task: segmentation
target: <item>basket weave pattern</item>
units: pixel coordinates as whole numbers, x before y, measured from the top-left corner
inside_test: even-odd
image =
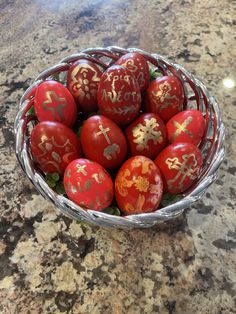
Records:
[[[165,221],[173,218],[181,214],[183,210],[201,198],[205,191],[216,179],[216,172],[224,158],[224,126],[222,122],[219,107],[215,99],[209,95],[207,90],[203,83],[181,66],[170,62],[162,56],[155,54],[150,54],[142,50],[134,48],[125,49],[113,46],[106,48],[91,48],[84,50],[80,53],[66,57],[57,64],[39,74],[31,86],[24,93],[20,101],[18,113],[15,120],[16,155],[22,168],[37,190],[41,194],[47,199],[53,202],[60,211],[67,216],[73,219],[85,221],[97,225],[108,227],[127,229],[138,228],[147,228],[156,224],[161,221]],[[206,120],[206,129],[200,147],[203,155],[204,163],[199,178],[183,196],[182,200],[151,213],[132,215],[124,217],[114,216],[104,213],[92,210],[85,210],[65,197],[54,192],[47,184],[41,173],[35,166],[30,153],[29,146],[29,142],[30,126],[34,125],[35,116],[25,115],[32,106],[34,102],[34,96],[37,86],[46,79],[50,79],[55,75],[61,73],[66,73],[72,63],[80,59],[86,59],[96,63],[105,69],[111,65],[123,55],[129,52],[137,52],[142,54],[146,59],[151,67],[155,68],[164,75],[172,75],[177,77],[182,81],[185,92],[185,97],[184,108],[193,108],[201,110]]]

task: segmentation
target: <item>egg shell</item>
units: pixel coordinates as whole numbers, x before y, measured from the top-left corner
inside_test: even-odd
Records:
[[[66,193],[69,198],[75,203],[85,209],[90,209],[100,211],[110,205],[113,199],[113,184],[112,180],[110,176],[104,168],[99,164],[87,159],[81,158],[73,161],[68,165],[65,171],[63,180]]]
[[[148,87],[150,78],[149,71],[149,66],[144,56],[139,53],[135,52],[131,52],[124,55],[120,58],[118,60],[115,64],[120,65],[125,67],[132,72],[138,83],[140,88],[141,93],[142,92]]]
[[[166,123],[170,118],[179,112],[183,109],[184,97],[184,92],[183,87],[179,79],[173,76],[162,76],[164,77],[159,77],[152,81],[149,86],[147,90],[146,96],[147,108],[152,112],[158,114],[162,120]]]
[[[72,64],[69,69],[67,75],[67,86],[70,91],[74,97],[77,103],[79,109],[86,113],[94,112],[98,110],[97,95],[98,85],[103,72],[98,65],[90,61],[84,59],[80,59]]]
[[[158,209],[161,199],[163,191],[163,185],[161,176],[160,172],[158,168],[153,161],[146,157],[142,156],[136,156],[128,159],[121,167],[116,177],[115,182],[115,195],[117,203],[121,211],[127,215],[142,213],[152,212]]]
[[[172,117],[168,122],[166,126],[167,127],[168,139],[170,143],[179,142],[189,142],[195,145],[199,145],[205,130],[205,120],[200,110],[190,109],[192,110],[186,110],[179,113]]]
[[[125,136],[121,129],[114,122],[108,118],[104,116],[100,115],[94,115],[86,120],[82,126],[81,135],[80,134],[82,148],[84,153],[87,158],[97,162],[107,169],[113,169],[118,167],[124,160],[126,156],[127,150],[127,144]]]
[[[157,114],[151,113],[146,113],[141,115],[134,121],[128,126],[125,132],[127,137],[129,148],[133,156],[134,155],[142,155],[147,157],[151,159],[155,158],[160,151],[165,147],[167,138],[167,134],[166,127],[163,122]]]
[[[34,99],[34,107],[37,117],[39,121],[50,121],[59,122],[67,126],[72,127],[76,120],[77,116],[77,107],[73,97],[67,88],[59,82],[51,80],[46,80],[37,87]]]
[[[42,121],[35,126],[32,131],[30,137],[30,148],[32,156],[34,160],[39,166],[41,170],[47,173],[51,173],[56,172],[63,174],[66,167],[71,161],[80,157],[81,155],[81,151],[80,142],[75,134],[71,129],[64,125],[58,122],[46,121]]]
[[[102,76],[99,85],[97,97],[98,97],[98,102],[100,113],[114,121],[117,124],[121,126],[126,125],[135,119],[139,112],[141,104],[141,95],[139,86],[136,80],[131,72],[126,68],[118,65],[113,65],[107,69]]]
[[[188,189],[198,178],[200,173],[203,162],[201,151],[197,147],[191,143],[174,143],[169,145],[159,154],[155,160],[155,164],[159,167],[162,175],[164,187],[164,192],[167,192],[171,194],[175,194],[182,193]]]

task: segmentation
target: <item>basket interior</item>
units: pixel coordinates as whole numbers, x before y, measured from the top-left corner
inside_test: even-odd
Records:
[[[144,51],[133,48],[126,49],[115,47],[109,47],[107,48],[97,48],[84,50],[83,52],[64,58],[56,65],[42,72],[24,94],[21,99],[18,113],[15,122],[16,146],[16,154],[23,169],[38,191],[46,198],[52,201],[63,213],[72,218],[86,221],[95,224],[110,227],[122,228],[149,227],[160,221],[171,219],[178,215],[188,206],[201,197],[206,189],[214,180],[216,171],[223,159],[224,155],[223,143],[224,135],[224,128],[221,118],[218,106],[214,98],[210,97],[206,88],[203,83],[192,75],[180,65],[171,63],[165,58],[156,54],[150,54]],[[183,84],[185,93],[184,108],[195,109],[199,109],[204,115],[206,122],[206,128],[201,142],[199,146],[203,156],[203,165],[198,180],[183,194],[183,198],[176,203],[160,209],[154,212],[145,214],[139,214],[122,217],[115,216],[92,210],[85,210],[74,203],[65,197],[54,192],[47,184],[40,170],[34,165],[29,148],[29,136],[32,129],[36,122],[34,115],[27,115],[28,110],[34,105],[34,96],[37,86],[44,80],[57,78],[61,81],[65,81],[67,71],[72,63],[80,59],[86,59],[95,63],[104,69],[110,66],[124,54],[133,51],[139,52],[145,57],[149,64],[150,69],[158,72],[162,76],[167,75],[176,76]]]

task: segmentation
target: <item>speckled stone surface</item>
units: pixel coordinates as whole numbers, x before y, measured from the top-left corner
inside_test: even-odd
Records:
[[[125,314],[175,313],[184,314],[225,314],[236,313],[236,216],[235,212],[236,132],[236,88],[226,89],[221,82],[226,76],[236,80],[236,2],[228,0],[191,1],[100,0],[89,1],[0,0],[0,121],[1,125],[0,148],[1,216],[0,235],[0,314],[22,313]],[[113,44],[125,47],[137,47],[164,55],[183,65],[202,79],[219,102],[227,130],[225,142],[227,157],[219,171],[219,179],[209,189],[202,200],[175,221],[163,227],[146,230],[120,231],[80,225],[60,215],[51,204],[44,200],[34,189],[17,164],[14,152],[13,124],[19,98],[39,72],[68,55],[93,46],[106,46]]]

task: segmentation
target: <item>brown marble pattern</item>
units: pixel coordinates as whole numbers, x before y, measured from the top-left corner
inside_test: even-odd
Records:
[[[236,313],[236,229],[235,198],[236,146],[235,142],[236,128],[236,89],[224,88],[222,81],[226,76],[236,80],[236,18],[236,2],[228,0],[212,0],[206,1],[184,0],[179,1],[111,0],[78,1],[52,0],[0,0],[0,104],[0,179],[1,185],[0,198],[1,202],[0,249],[0,314],[22,313],[119,314],[148,314],[152,313],[171,314],[225,314]],[[39,72],[68,55],[93,46],[106,46],[113,44],[125,47],[138,47],[167,56],[184,66],[201,78],[219,101],[227,131],[225,144],[228,155],[219,172],[219,178],[200,201],[177,220],[164,226],[147,230],[120,231],[80,225],[60,215],[51,204],[38,195],[17,164],[14,152],[13,122],[20,96]]]

